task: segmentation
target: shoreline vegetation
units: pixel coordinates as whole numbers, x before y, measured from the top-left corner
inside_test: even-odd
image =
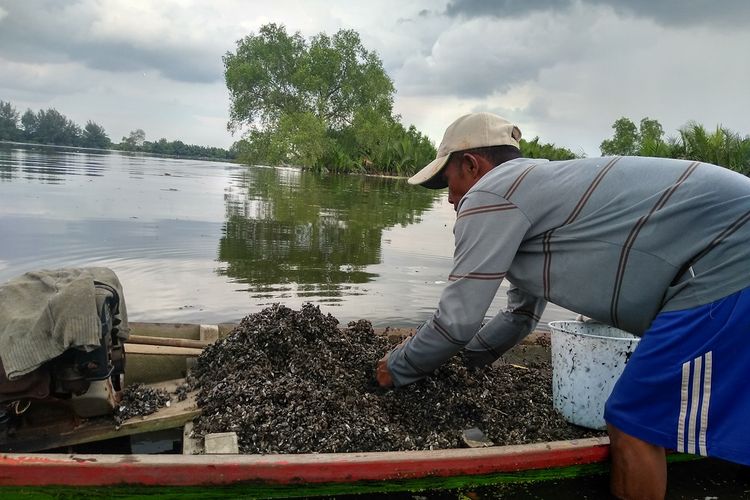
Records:
[[[395,172],[380,169],[375,165],[364,161],[362,168],[343,170],[326,166],[312,167],[289,163],[254,162],[242,150],[245,139],[235,142],[228,151],[220,148],[186,145],[180,141],[169,142],[164,139],[154,142],[139,140],[142,130],[134,131],[119,144],[112,143],[101,128],[106,141],[93,142],[65,140],[71,135],[62,134],[50,137],[34,138],[23,126],[18,124],[18,114],[9,102],[0,101],[0,144],[40,147],[51,147],[85,151],[139,153],[163,158],[214,161],[241,164],[305,169],[325,173],[349,173],[383,177],[407,178],[417,172],[423,164],[413,163]],[[629,118],[621,117],[611,126],[614,131],[612,138],[603,140],[600,146],[601,156],[620,155],[663,157],[694,160],[717,164],[746,175],[750,175],[750,136],[743,136],[722,126],[717,126],[712,133],[702,125],[691,121],[679,129],[677,135],[666,137],[661,124],[656,120],[645,117],[637,127]],[[529,158],[541,158],[551,160],[564,160],[584,157],[586,155],[551,143],[542,143],[538,136],[531,140],[520,139],[522,156]],[[51,108],[46,111],[46,116],[63,115]],[[435,158],[433,154],[424,164]]]
[[[222,148],[186,144],[180,140],[168,141],[164,138],[152,142],[146,140],[146,133],[141,129],[132,130],[129,135],[122,138],[120,143],[114,143],[101,125],[89,120],[85,126],[81,127],[54,108],[42,109],[36,112],[28,109],[21,115],[11,103],[0,100],[0,142],[11,142],[38,145],[149,153],[168,157],[219,160],[233,160],[236,156],[236,150],[226,150]]]
[[[0,140],[0,145],[14,145],[26,147],[37,147],[59,149],[69,150],[74,152],[109,153],[113,152],[135,154],[141,154],[159,158],[187,160],[185,159],[230,163],[238,163],[234,158],[223,158],[200,156],[183,156],[171,154],[157,153],[140,150],[127,150],[115,147],[103,148],[81,146],[67,145],[33,142],[4,140]]]
[[[82,128],[53,108],[20,114],[11,103],[0,100],[0,141],[16,141],[25,143],[146,153],[164,157],[226,161],[251,165],[292,166],[322,173],[351,173],[401,177],[411,176],[437,156],[434,143],[413,125],[403,125],[400,115],[393,113],[395,87],[376,52],[365,49],[356,30],[340,30],[334,34],[319,33],[307,39],[298,32],[290,34],[283,25],[271,23],[237,41],[235,51],[223,55],[225,80],[230,98],[228,130],[241,136],[229,149],[186,144],[179,140],[147,141],[144,129],[135,129],[114,144],[102,126],[90,120]],[[693,120],[679,128],[676,136],[666,137],[662,126],[657,120],[645,116],[638,126],[626,116],[614,121],[612,137],[601,141],[601,156],[618,155],[653,156],[709,162],[750,176],[750,138],[720,125],[712,132]],[[522,157],[566,160],[586,156],[536,138],[520,141]]]

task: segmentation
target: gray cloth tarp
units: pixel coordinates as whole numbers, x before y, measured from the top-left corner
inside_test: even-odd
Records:
[[[127,340],[129,330],[123,292],[120,281],[112,270],[104,267],[89,267],[36,271],[27,273],[0,286],[0,356],[8,378],[12,380],[32,371],[45,362],[61,354],[69,348],[93,349],[101,345],[101,324],[97,307],[97,297],[102,302],[102,288],[96,286],[95,282],[103,283],[115,289],[119,295],[118,336]]]

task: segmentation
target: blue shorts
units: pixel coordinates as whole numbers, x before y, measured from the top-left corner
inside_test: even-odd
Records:
[[[687,310],[663,312],[656,317],[629,361],[606,404],[604,419],[627,434],[671,450],[720,458],[750,466],[750,287],[712,303]]]

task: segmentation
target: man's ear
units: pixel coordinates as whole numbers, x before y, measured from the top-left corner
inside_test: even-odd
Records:
[[[468,172],[473,179],[477,179],[483,175],[481,162],[479,156],[469,153],[464,153],[464,158],[467,162],[467,166]]]

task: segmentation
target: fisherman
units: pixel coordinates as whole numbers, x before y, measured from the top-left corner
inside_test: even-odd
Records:
[[[485,112],[461,116],[447,128],[435,159],[407,182],[433,189],[448,188],[448,200],[456,209],[454,264],[436,311],[413,335],[378,362],[376,375],[381,387],[402,386],[427,376],[461,349],[470,364],[480,366],[490,364],[534,329],[548,301],[641,337],[640,342],[606,404],[605,413],[611,444],[613,495],[623,498],[663,498],[666,493],[666,449],[711,456],[750,465],[750,393],[745,385],[750,378],[750,179],[738,173],[698,161],[642,157],[604,157],[557,161],[521,158],[519,128],[501,117]],[[482,326],[485,315],[500,285],[505,278],[510,284],[507,307]]]

